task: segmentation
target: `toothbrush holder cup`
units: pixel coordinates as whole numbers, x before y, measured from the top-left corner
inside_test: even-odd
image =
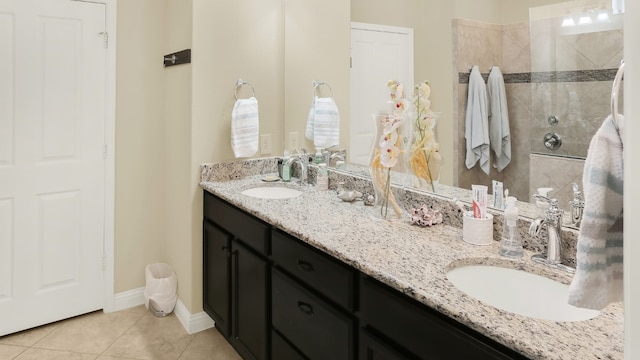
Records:
[[[493,215],[487,213],[484,219],[473,218],[473,211],[468,211],[463,214],[463,232],[462,237],[463,241],[475,245],[490,245],[493,240]]]

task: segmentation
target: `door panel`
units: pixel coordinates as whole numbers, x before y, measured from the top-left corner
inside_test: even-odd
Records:
[[[14,115],[14,110],[12,105],[14,100],[14,83],[13,79],[14,45],[13,38],[14,18],[12,14],[0,13],[0,48],[3,52],[3,56],[0,56],[0,168],[13,165],[13,150],[14,146],[13,141]]]
[[[102,252],[104,237],[104,160],[106,51],[102,34],[105,30],[105,5],[65,0],[0,0],[0,100],[0,230],[0,319],[0,335],[55,321],[102,308],[103,288]]]
[[[375,128],[372,114],[383,112],[389,113],[391,109],[389,91],[385,84],[390,80],[399,80],[404,86],[405,92],[412,93],[413,83],[413,34],[412,29],[357,23],[352,23],[351,36],[351,54],[352,60],[351,75],[351,107],[349,151],[350,161],[357,164],[368,165],[375,134]]]

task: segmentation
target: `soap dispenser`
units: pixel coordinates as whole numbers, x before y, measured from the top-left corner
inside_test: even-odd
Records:
[[[517,199],[512,196],[507,197],[507,202],[504,214],[504,219],[503,230],[500,245],[500,255],[511,258],[519,258],[523,256],[523,246],[517,228],[518,211],[516,204]]]

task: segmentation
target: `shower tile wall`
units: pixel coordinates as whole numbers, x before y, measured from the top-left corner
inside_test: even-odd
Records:
[[[454,20],[453,27],[455,81],[454,100],[458,104],[457,113],[453,115],[457,120],[457,137],[456,152],[457,186],[469,189],[472,184],[483,184],[491,187],[491,180],[503,181],[510,194],[526,201],[529,195],[529,164],[530,144],[529,140],[530,96],[530,84],[526,81],[518,82],[520,74],[530,72],[529,33],[529,23],[510,24],[505,26],[466,20]],[[469,171],[464,164],[465,154],[464,124],[468,84],[458,82],[458,73],[468,73],[472,65],[478,65],[486,80],[490,66],[499,66],[504,74],[512,77],[512,82],[505,84],[509,112],[512,150],[512,161],[501,173],[492,168],[488,177],[477,165]],[[493,151],[491,156],[492,162],[494,157]]]
[[[568,30],[560,26],[562,18],[531,21],[532,81],[532,97],[531,152],[585,158],[590,140],[602,122],[610,113],[610,97],[612,80],[623,56],[623,30],[611,30],[577,34],[561,33]],[[563,144],[558,150],[550,150],[545,147],[542,139],[547,132],[556,132],[563,138]],[[561,121],[555,126],[550,126],[547,120],[550,115],[556,115]],[[559,81],[561,76],[567,81]],[[624,106],[620,100],[620,110]]]
[[[580,159],[566,158],[554,156],[535,154],[531,154],[530,159],[530,194],[536,193],[536,189],[542,187],[550,187],[554,189],[547,195],[558,200],[559,207],[568,211],[570,210],[569,202],[573,197],[573,193],[571,185],[574,182],[578,184],[582,191],[582,175],[584,167],[584,160]],[[534,201],[530,197],[528,201]]]
[[[471,184],[484,184],[490,186],[493,179],[503,181],[512,194],[522,200],[530,199],[533,188],[550,186],[564,191],[553,195],[563,198],[572,196],[569,182],[553,186],[544,183],[543,179],[551,179],[536,175],[536,168],[545,164],[571,178],[581,180],[583,166],[567,166],[569,159],[549,159],[545,162],[530,165],[530,153],[537,153],[584,158],[593,135],[610,112],[610,95],[613,78],[622,58],[623,50],[623,34],[621,30],[612,30],[578,34],[560,33],[567,30],[560,27],[561,18],[556,18],[504,25],[498,25],[466,20],[453,20],[453,39],[455,79],[454,100],[457,104],[457,138],[454,144],[456,151],[456,184],[463,188],[470,188]],[[472,65],[478,65],[486,80],[490,66],[499,65],[505,77],[512,143],[512,162],[501,174],[492,168],[489,176],[483,173],[477,165],[469,171],[464,164],[465,154],[464,123],[466,105],[468,73]],[[558,151],[545,148],[542,139],[547,132],[557,132],[564,140]],[[555,126],[548,124],[549,115],[556,115],[561,121]],[[621,93],[619,108],[623,109]]]

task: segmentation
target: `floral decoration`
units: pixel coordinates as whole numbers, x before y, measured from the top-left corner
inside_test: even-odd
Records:
[[[382,133],[375,151],[371,166],[372,175],[376,189],[378,194],[382,194],[381,202],[381,215],[387,219],[389,205],[391,206],[398,218],[403,214],[403,210],[398,204],[391,190],[391,169],[398,164],[399,160],[404,152],[401,146],[403,138],[400,133],[400,128],[405,117],[406,103],[402,84],[396,81],[389,81],[386,86],[391,90],[390,95],[393,106],[392,113],[377,118],[380,123],[376,125],[382,129]]]
[[[431,90],[428,82],[425,81],[415,86],[412,103],[414,117],[413,121],[414,131],[413,142],[410,149],[409,164],[412,171],[420,184],[413,184],[418,187],[426,183],[431,187],[431,190],[435,192],[435,188],[434,181],[438,180],[440,172],[441,159],[439,151],[439,145],[435,140],[435,136],[433,130],[436,124],[437,114],[432,111],[430,98]]]

